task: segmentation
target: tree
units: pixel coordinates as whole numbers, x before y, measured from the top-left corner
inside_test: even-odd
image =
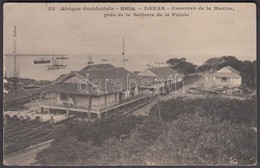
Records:
[[[218,66],[224,62],[226,61],[221,57],[220,58],[216,57],[213,57],[215,58],[211,58],[206,61],[199,69],[202,70],[212,71],[215,72],[217,70]]]
[[[256,61],[250,62],[252,61],[243,61],[242,65],[240,69],[240,74],[242,77],[242,82],[247,85],[247,86],[251,88],[255,88],[256,86],[256,70],[257,72],[256,65]]]
[[[242,61],[233,56],[223,56],[221,57],[216,57],[208,59],[203,65],[199,66],[197,70],[200,72],[211,71],[215,72],[215,71],[227,66],[230,66],[239,71],[242,78],[242,83],[251,88],[255,88],[256,84],[256,61],[250,62],[252,61]]]
[[[217,69],[220,69],[227,66],[230,66],[239,71],[240,71],[240,69],[243,63],[242,61],[237,59],[236,57],[232,56],[224,56],[220,58],[224,61],[218,65]]]
[[[168,60],[167,63],[172,69],[179,71],[179,72],[184,74],[185,75],[189,74],[194,73],[196,72],[196,68],[197,66],[191,63],[186,61],[186,58],[179,58],[181,59],[176,58],[172,58]]]

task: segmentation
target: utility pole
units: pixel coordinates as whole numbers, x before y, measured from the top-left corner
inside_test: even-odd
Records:
[[[159,117],[159,121],[161,121],[161,117],[160,104],[160,97],[158,97],[158,103],[157,104]]]
[[[13,77],[17,77],[17,55],[16,51],[17,47],[17,42],[16,44],[17,37],[16,26],[14,26],[13,33],[13,41],[14,39],[13,44]]]
[[[88,123],[90,120],[90,108],[91,108],[89,104],[88,111]]]
[[[125,68],[125,61],[127,61],[127,59],[125,57],[125,47],[124,36],[123,39],[123,49],[122,56],[123,68]]]
[[[13,41],[14,39],[13,44],[13,69],[14,85],[14,89],[17,89],[18,87],[18,78],[17,63],[17,51],[16,53],[17,47],[17,42],[16,44],[17,38],[17,30],[16,26],[14,26],[13,33]]]

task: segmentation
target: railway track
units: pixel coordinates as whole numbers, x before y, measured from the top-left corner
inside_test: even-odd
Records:
[[[30,122],[28,122],[13,120],[12,119],[5,125],[4,126],[4,131],[3,129],[4,134],[4,138],[6,141],[18,139],[23,140],[29,140],[33,138],[37,138],[45,135],[50,132],[50,129],[48,127],[49,123]],[[58,123],[54,123],[54,125],[60,124],[68,121],[74,118],[76,116],[71,116],[71,117]]]
[[[53,141],[54,140],[50,140],[43,142],[29,147],[25,149],[19,151],[6,155],[4,155],[4,161],[5,165],[15,165],[26,166],[31,165],[38,162],[35,159],[35,155],[40,151],[45,148],[49,147]]]
[[[27,140],[47,134],[50,130],[47,127],[47,125],[38,125],[33,123],[27,124],[16,122],[14,123],[10,123],[4,126],[4,139],[7,141],[12,140],[10,141],[17,139],[23,140]]]

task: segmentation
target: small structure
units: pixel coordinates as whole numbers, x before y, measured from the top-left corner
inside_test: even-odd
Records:
[[[142,72],[138,73],[137,75],[144,79],[145,79],[150,82],[150,91],[155,92],[160,94],[163,93],[168,92],[170,88],[173,92],[175,87],[174,85],[179,81],[182,81],[183,77],[183,75],[181,74],[169,67],[154,67],[156,68],[151,68],[147,69]]]
[[[227,66],[222,68],[216,72],[204,75],[205,77],[205,86],[208,86],[212,88],[215,87],[237,87],[241,85],[241,77],[239,71],[236,70],[230,66]]]

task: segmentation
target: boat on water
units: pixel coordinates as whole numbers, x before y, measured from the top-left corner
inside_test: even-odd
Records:
[[[68,57],[60,56],[62,57],[56,57],[56,59],[68,59]]]
[[[88,60],[88,62],[86,63],[90,64],[94,64],[94,62],[91,55],[89,55]]]
[[[47,66],[48,69],[47,70],[63,69],[67,67],[67,65],[64,65],[61,61],[61,64],[55,59],[52,60],[52,65]]]
[[[52,70],[59,69],[63,69],[67,67],[67,65],[63,65],[57,64],[56,65],[46,66],[49,68],[46,70]]]
[[[42,58],[38,60],[34,60],[34,64],[46,64],[51,62],[51,60],[45,59],[42,57]]]
[[[107,59],[103,59],[102,61],[107,61]]]

